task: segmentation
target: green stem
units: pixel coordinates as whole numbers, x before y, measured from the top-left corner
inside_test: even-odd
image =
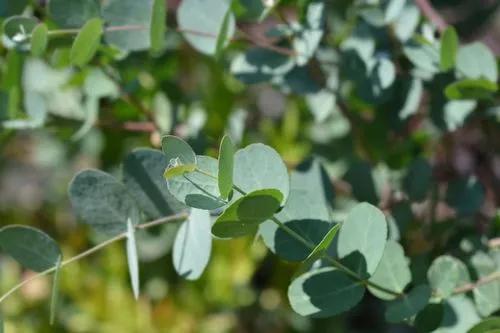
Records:
[[[50,268],[44,271],[32,276],[16,285],[0,297],[0,304],[2,302],[15,292],[31,282],[39,278],[50,274],[70,264],[88,256],[104,248],[113,243],[126,238],[127,234],[126,232],[118,235],[91,248],[73,257],[61,262]],[[145,229],[170,222],[186,219],[188,215],[185,211],[184,212],[164,217],[159,219],[135,226],[135,229]]]

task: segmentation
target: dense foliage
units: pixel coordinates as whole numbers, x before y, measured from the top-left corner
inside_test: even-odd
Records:
[[[500,331],[500,267],[500,115],[497,58],[492,48],[468,36],[463,26],[451,27],[427,0],[294,1],[226,0],[52,0],[46,1],[0,0],[2,27],[0,98],[0,221],[0,271],[15,271],[13,259],[28,272],[20,283],[7,278],[0,301],[7,332],[32,332],[18,322],[30,317],[36,331],[113,332],[188,332],[266,332],[303,331],[476,333]],[[86,274],[103,283],[97,267],[70,273],[71,267],[123,240],[125,257],[118,255],[97,265],[111,272],[122,261],[128,267],[131,295],[139,304],[126,311],[111,284],[124,280],[123,273],[102,286],[95,301],[84,302],[86,295],[75,296],[79,283],[92,290],[92,283],[83,283]],[[52,287],[47,315],[11,302],[15,294],[51,275]],[[133,322],[118,316],[112,325],[97,309],[103,298],[116,299],[107,312],[150,313]],[[209,325],[192,323],[196,316],[229,312],[234,316]],[[28,198],[22,205],[22,185],[31,182],[41,191],[38,205]],[[183,292],[182,284],[193,284],[198,291]],[[488,9],[493,18],[497,4]]]

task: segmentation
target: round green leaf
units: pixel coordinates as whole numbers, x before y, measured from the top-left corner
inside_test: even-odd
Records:
[[[209,212],[205,210],[201,210],[193,208],[187,220],[183,223],[178,232],[175,239],[172,256],[174,267],[178,274],[188,280],[195,280],[200,277],[208,263],[210,258],[212,245],[212,238],[210,230],[212,225]]]
[[[378,208],[367,203],[362,203],[357,205],[350,211],[339,232],[338,245],[338,253],[340,258],[346,260],[346,264],[360,276],[368,277],[374,273],[383,255],[387,237],[387,223],[384,215]]]
[[[176,199],[190,207],[195,208],[209,210],[216,209],[225,205],[226,201],[221,198],[218,186],[217,174],[218,172],[218,160],[207,156],[196,156],[197,163],[196,167],[204,173],[196,171],[190,172],[168,179],[167,182],[169,191]]]
[[[219,161],[218,180],[219,190],[223,198],[226,199],[228,198],[232,190],[233,186],[234,160],[235,149],[233,145],[229,136],[224,136],[221,142],[219,153]]]
[[[48,9],[50,17],[61,27],[70,28],[77,28],[82,26],[89,20],[100,16],[100,10],[99,1],[95,0],[50,0],[48,3]]]
[[[4,21],[3,26],[3,36],[2,41],[5,47],[10,48],[17,48],[23,50],[29,50],[30,46],[30,41],[29,36],[33,31],[38,24],[38,20],[32,17],[18,16],[12,16]]]
[[[456,68],[459,73],[470,79],[479,79],[483,78],[496,83],[498,79],[498,72],[496,60],[494,55],[488,47],[482,43],[478,42],[472,43],[461,47],[458,51],[456,61]]]
[[[443,298],[446,298],[452,295],[454,289],[459,286],[469,282],[470,280],[469,274],[466,266],[459,260],[446,254],[435,259],[432,263],[428,271],[427,276],[430,285],[437,295]]]
[[[177,11],[177,20],[179,28],[186,40],[197,50],[206,54],[215,55],[217,48],[217,39],[224,25],[224,20],[230,6],[228,1],[224,0],[183,0],[180,5]],[[228,18],[224,44],[231,39],[235,31],[235,22],[234,15],[231,13]]]
[[[386,245],[381,260],[374,273],[368,280],[389,290],[402,293],[407,285],[411,282],[411,273],[409,267],[408,259],[405,257],[403,247],[395,241],[389,240]],[[368,288],[373,295],[385,300],[391,300],[395,298],[395,296],[372,287],[368,285]]]
[[[76,175],[71,182],[69,188],[69,197],[76,214],[82,222],[91,226],[97,231],[110,236],[114,236],[127,230],[127,221],[130,219],[134,225],[140,221],[140,213],[136,205],[136,202],[128,192],[126,187],[110,175],[98,170],[84,170]]]
[[[390,302],[387,306],[385,317],[387,321],[396,323],[397,322],[401,322],[409,319],[419,313],[423,309],[425,308],[428,303],[431,296],[431,288],[426,285],[419,285],[414,288],[407,294],[400,298]]]
[[[234,184],[247,193],[260,189],[271,188],[279,190],[284,195],[280,205],[284,205],[288,197],[290,185],[290,181],[286,166],[278,153],[270,147],[259,143],[250,145],[242,149],[238,150],[235,155],[234,166],[234,173],[233,177]]]
[[[341,313],[353,307],[362,299],[365,289],[361,283],[352,279],[344,273],[331,267],[327,267],[306,273],[293,280],[288,289],[288,296],[291,306],[295,312],[303,316],[308,316],[317,318],[328,317]]]
[[[444,302],[444,314],[439,328],[432,333],[449,333],[466,332],[481,320],[475,309],[473,302],[469,298],[464,295],[455,295]]]
[[[279,190],[273,189],[264,189],[251,192],[241,197],[230,205],[226,209],[217,219],[212,228],[212,234],[217,237],[222,238],[230,238],[248,235],[256,232],[259,224],[265,221],[273,216],[279,208],[283,195]]]
[[[102,2],[102,8],[101,12],[104,20],[109,26],[105,33],[105,38],[106,42],[115,46],[124,51],[135,51],[144,50],[150,48],[151,43],[150,36],[150,30],[153,6],[153,0],[108,0]],[[122,27],[127,25],[131,29],[111,29],[111,27]]]
[[[100,44],[101,36],[103,32],[103,27],[102,22],[99,18],[95,18],[88,21],[82,28],[76,37],[72,46],[70,54],[70,59],[72,64],[79,66],[83,66],[90,62],[94,56]]]
[[[36,26],[32,33],[31,38],[31,51],[32,55],[37,57],[41,56],[45,53],[48,43],[48,29],[46,25],[42,23]]]
[[[50,236],[39,230],[31,227],[18,225],[10,225],[0,229],[0,247],[22,265],[29,269],[37,272],[41,272],[56,266],[61,256],[61,251],[58,245]]]
[[[175,136],[167,135],[162,138],[162,150],[165,155],[167,160],[170,164],[185,165],[196,165],[196,156],[193,150],[189,144],[180,138]]]

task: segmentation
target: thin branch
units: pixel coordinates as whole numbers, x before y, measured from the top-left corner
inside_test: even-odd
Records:
[[[432,5],[429,0],[415,0],[416,5],[418,6],[426,18],[435,25],[437,29],[441,32],[443,32],[448,26],[448,24]]]
[[[453,294],[459,294],[468,292],[473,290],[476,288],[481,286],[495,281],[500,280],[500,271],[498,271],[490,274],[481,278],[475,282],[471,283],[468,283],[462,286],[458,287],[454,290]]]
[[[91,248],[79,254],[60,263],[59,267],[61,268],[97,252],[102,249],[113,243],[124,239],[128,236],[126,232],[118,235]],[[29,278],[24,280],[18,284],[13,287],[8,291],[0,297],[0,304],[6,299],[12,294],[23,287],[33,281],[41,277],[49,274],[54,272],[58,268],[57,265],[44,271],[34,275]],[[136,230],[140,230],[149,228],[170,222],[182,220],[187,218],[188,214],[185,212],[174,214],[175,215],[168,216],[152,221],[137,225],[135,227]]]

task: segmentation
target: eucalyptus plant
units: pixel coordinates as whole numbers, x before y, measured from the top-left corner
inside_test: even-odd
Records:
[[[500,259],[496,239],[461,240],[459,251],[452,252],[440,244],[427,265],[420,264],[402,235],[420,220],[423,235],[436,225],[440,203],[446,203],[457,220],[473,219],[495,190],[486,192],[487,184],[471,173],[440,184],[435,160],[440,151],[428,143],[445,141],[453,132],[473,122],[486,123],[490,139],[499,138],[498,59],[483,42],[462,43],[454,27],[447,25],[427,1],[356,1],[339,5],[324,1],[182,0],[177,8],[168,0],[51,0],[46,3],[0,0],[0,15],[3,21],[0,125],[4,131],[42,130],[72,122],[70,140],[76,143],[98,127],[115,126],[127,131],[149,134],[152,148],[133,148],[123,159],[118,173],[86,168],[75,175],[68,187],[68,197],[77,220],[88,226],[101,242],[81,254],[66,259],[57,241],[41,230],[25,225],[6,225],[0,229],[0,249],[35,274],[2,294],[0,303],[36,278],[53,274],[50,321],[57,320],[58,286],[64,267],[124,239],[133,297],[140,298],[140,261],[150,240],[143,231],[158,227],[176,238],[171,245],[159,243],[158,257],[172,250],[172,264],[178,275],[187,280],[197,280],[209,264],[213,241],[252,236],[282,261],[295,263],[287,293],[290,308],[301,316],[315,318],[332,317],[353,309],[369,293],[384,305],[384,321],[412,325],[420,332],[495,332],[500,329],[500,319],[491,316],[500,310]],[[313,125],[306,142],[319,148],[304,161],[290,164],[272,146],[242,138],[246,122],[210,109],[218,133],[226,132],[219,145],[211,143],[207,155],[195,145],[199,128],[168,99],[169,91],[154,85],[147,94],[135,90],[124,62],[135,56],[160,61],[188,46],[224,76],[223,80],[234,80],[238,90],[245,92],[266,83],[309,112]],[[354,139],[345,156],[352,159],[342,178],[349,191],[346,205],[333,187],[338,174],[326,161],[336,148],[335,142],[348,134]],[[102,110],[124,103],[140,114],[135,121],[109,120]],[[275,134],[275,141],[291,140],[287,147],[304,155],[295,135]],[[299,126],[292,105],[283,117],[290,129]],[[377,182],[381,180],[391,188],[385,198]],[[194,131],[175,130],[176,123],[194,126]],[[498,219],[500,198],[496,198],[494,212],[488,219]],[[376,169],[367,160],[389,166]],[[262,31],[257,33],[244,28],[246,24]],[[495,157],[500,148],[492,142]],[[236,148],[242,142],[251,142],[242,148]],[[283,11],[292,8],[290,16]]]

